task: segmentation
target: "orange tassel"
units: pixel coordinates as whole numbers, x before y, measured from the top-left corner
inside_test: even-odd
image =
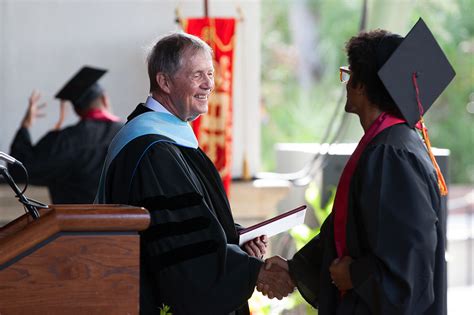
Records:
[[[424,123],[423,117],[420,117],[420,121],[419,122],[421,126],[421,131],[429,156],[436,171],[437,175],[439,189],[442,196],[446,196],[448,193],[448,189],[441,171],[435,158],[432,152],[430,140],[428,135],[428,131]]]

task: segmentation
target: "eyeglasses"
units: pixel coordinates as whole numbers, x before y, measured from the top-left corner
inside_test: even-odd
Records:
[[[347,83],[349,81],[351,73],[351,70],[346,66],[342,66],[339,68],[340,72],[340,81],[343,83]]]

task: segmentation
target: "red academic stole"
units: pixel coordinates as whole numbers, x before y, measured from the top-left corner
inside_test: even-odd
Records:
[[[231,178],[232,134],[232,117],[233,107],[232,102],[233,62],[236,20],[233,18],[189,18],[187,19],[182,19],[183,28],[185,32],[199,37],[212,47],[214,54],[215,82],[215,88],[209,99],[209,108],[207,114],[201,116],[192,123],[192,127],[202,149],[209,157],[219,172],[223,181],[224,187],[228,194]]]
[[[366,147],[375,136],[385,129],[396,124],[405,123],[405,120],[398,118],[387,113],[383,112],[375,120],[359,142],[357,147],[346,164],[338,184],[333,208],[334,218],[334,232],[335,244],[338,257],[341,258],[348,255],[346,243],[346,228],[348,208],[349,193],[351,180],[357,166],[359,159]]]
[[[94,109],[96,108],[90,110],[80,118],[84,119],[95,120],[103,121],[116,122],[120,121],[120,118],[103,109]]]

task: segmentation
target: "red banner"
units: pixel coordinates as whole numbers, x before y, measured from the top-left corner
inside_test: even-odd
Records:
[[[209,109],[207,114],[201,116],[193,122],[193,129],[199,142],[200,146],[213,162],[220,174],[222,178],[227,194],[229,191],[231,176],[232,132],[232,79],[233,69],[234,39],[236,20],[232,18],[191,18],[182,20],[184,32],[200,37],[212,47],[214,54],[215,82],[215,88],[209,100]]]

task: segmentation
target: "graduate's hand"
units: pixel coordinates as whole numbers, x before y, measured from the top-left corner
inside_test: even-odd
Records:
[[[295,287],[291,278],[287,271],[283,268],[275,264],[268,268],[266,266],[262,266],[259,273],[257,281],[257,290],[270,298],[276,298],[280,300],[284,297],[288,296],[292,292],[294,291]]]
[[[58,130],[61,128],[65,118],[67,111],[66,105],[67,101],[65,100],[60,100],[60,111],[59,118],[53,129],[54,130]]]
[[[349,267],[353,260],[350,256],[345,256],[340,259],[338,258],[333,261],[329,268],[330,275],[333,283],[338,289],[342,292],[352,289],[353,285],[351,280],[350,271]]]
[[[253,256],[259,258],[263,258],[266,252],[266,250],[268,243],[268,238],[266,235],[262,235],[259,237],[257,237],[251,240],[244,244],[244,248],[247,253],[251,256]]]
[[[33,124],[36,119],[37,118],[46,116],[45,115],[43,111],[42,113],[42,109],[46,106],[46,103],[39,104],[39,99],[40,101],[41,96],[40,92],[37,90],[33,90],[33,91],[29,98],[29,102],[27,110],[23,119],[20,125],[24,128],[30,128]]]

